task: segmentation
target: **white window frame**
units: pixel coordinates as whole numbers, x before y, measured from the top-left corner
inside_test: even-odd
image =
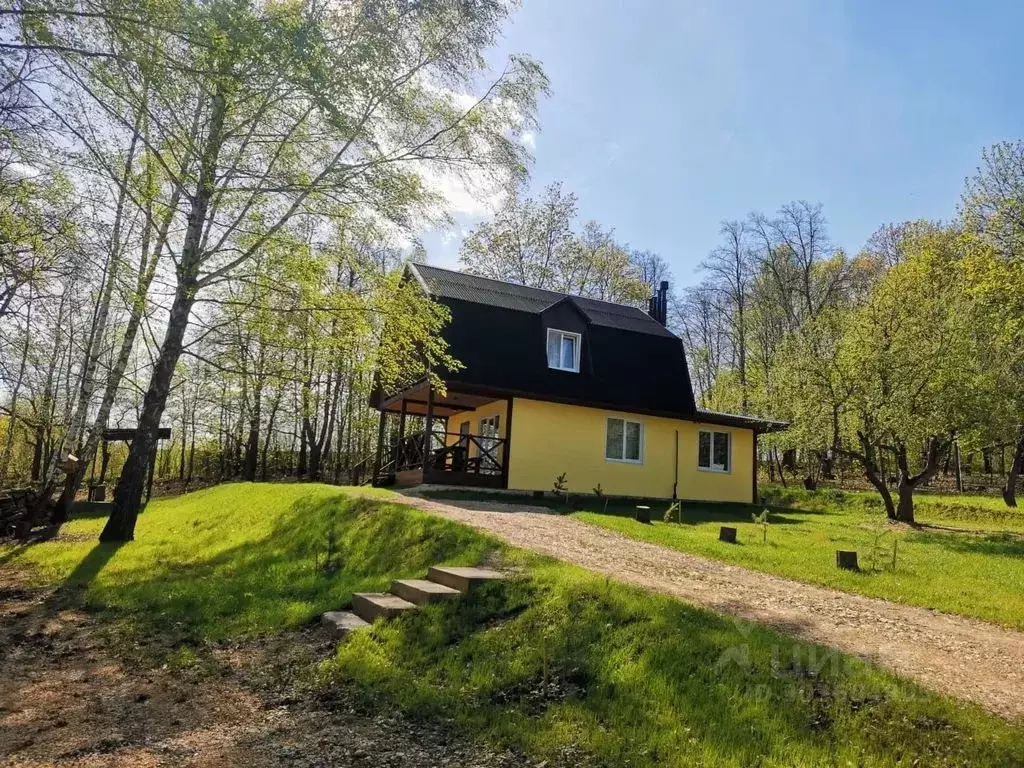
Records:
[[[642,465],[644,462],[645,450],[645,425],[643,421],[632,419],[622,416],[610,416],[606,416],[606,428],[604,446],[605,459],[607,462],[622,463],[637,465]],[[608,444],[608,438],[609,424],[611,420],[615,420],[623,422],[622,440],[622,452],[623,458],[616,458],[607,456]],[[638,424],[639,428],[639,459],[634,459],[625,458],[626,452],[626,423]]]
[[[573,367],[569,368],[551,365],[550,360],[548,360],[548,369],[578,373],[579,369],[581,350],[581,334],[554,328],[548,328],[547,331],[545,351],[545,358],[547,358],[547,351],[550,345],[552,334],[559,334],[559,361],[561,361],[562,338],[566,337],[570,337],[574,339],[574,354]]]
[[[697,451],[697,460],[698,470],[704,472],[711,472],[721,474],[731,474],[733,466],[732,444],[733,436],[731,432],[726,430],[704,429],[698,430]],[[714,465],[714,456],[715,434],[723,434],[727,436],[727,454],[728,468],[723,468],[719,465]],[[700,442],[702,434],[710,434],[710,451],[709,456],[710,466],[705,467],[700,464]]]

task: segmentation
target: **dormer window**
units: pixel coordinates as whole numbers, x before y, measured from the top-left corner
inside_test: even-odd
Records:
[[[547,356],[549,368],[557,370],[572,372],[579,372],[581,335],[577,333],[551,328],[547,330]]]

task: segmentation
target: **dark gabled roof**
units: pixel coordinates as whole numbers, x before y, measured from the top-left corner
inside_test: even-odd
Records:
[[[443,376],[449,383],[480,392],[565,402],[605,409],[660,415],[763,432],[776,431],[787,426],[783,422],[696,409],[682,341],[641,309],[496,280],[417,263],[408,264],[408,273],[427,293],[450,309],[451,319],[443,332],[451,354],[465,366],[461,370]],[[553,370],[547,366],[545,336],[547,326],[582,332],[580,371],[576,373]],[[568,322],[578,323],[578,328],[566,327]]]
[[[670,337],[674,336],[644,311],[634,307],[506,282],[418,263],[410,263],[410,270],[430,294],[436,297],[466,301],[532,313],[538,313],[563,300],[570,299],[592,324],[659,336]]]
[[[452,316],[443,333],[451,354],[465,366],[445,378],[450,384],[616,410],[692,418],[695,407],[682,341],[640,309],[513,284],[421,264],[409,264],[409,273],[433,298],[448,307]],[[546,356],[546,327],[582,333],[579,373],[549,369]]]

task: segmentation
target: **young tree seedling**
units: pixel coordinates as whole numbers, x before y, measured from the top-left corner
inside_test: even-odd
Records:
[[[760,514],[751,513],[751,516],[754,523],[761,525],[763,534],[763,543],[766,543],[767,539],[768,521],[769,510],[766,506]]]

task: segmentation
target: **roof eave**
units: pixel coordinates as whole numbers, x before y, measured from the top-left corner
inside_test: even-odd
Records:
[[[406,269],[413,277],[428,296],[432,296],[433,295],[426,281],[415,265],[412,261],[406,263]]]
[[[694,418],[695,421],[711,424],[749,429],[762,434],[779,432],[789,428],[790,424],[784,421],[733,414],[706,411],[698,409]]]

